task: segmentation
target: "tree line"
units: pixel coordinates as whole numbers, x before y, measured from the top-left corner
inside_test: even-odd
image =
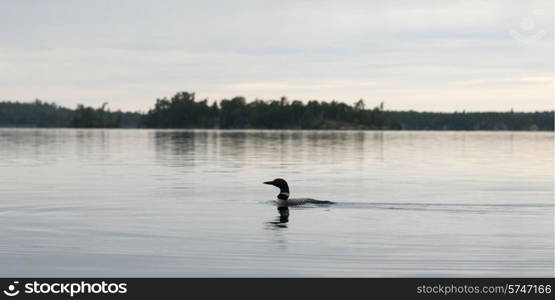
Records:
[[[97,108],[80,105],[74,110],[38,100],[29,103],[13,102],[0,102],[0,126],[25,127],[119,128],[208,128],[231,129],[341,129],[386,130],[554,130],[554,111],[528,113],[518,112],[466,112],[442,113],[407,111],[392,111],[384,110],[383,103],[368,108],[362,99],[351,105],[335,101],[328,102],[311,100],[306,103],[297,100],[291,101],[284,97],[278,100],[255,100],[248,103],[244,97],[236,97],[211,103],[207,99],[197,100],[194,93],[180,92],[170,98],[157,99],[153,108],[146,113],[110,111],[105,103]]]
[[[218,103],[214,102],[210,106],[207,100],[196,101],[194,93],[183,92],[177,94],[170,99],[165,98],[157,100],[155,106],[144,116],[142,124],[146,127],[153,128],[211,128],[244,129],[252,128],[261,129],[378,129],[383,128],[383,110],[378,107],[371,109],[364,109],[364,103],[361,99],[353,106],[334,101],[326,102],[310,101],[306,104],[297,100],[290,102],[284,97],[278,100],[263,101],[257,100],[248,103],[244,97],[235,97],[231,99],[223,99]]]
[[[0,127],[27,127],[50,128],[62,128],[66,127],[75,128],[135,128],[139,126],[143,114],[132,112],[124,112],[120,111],[112,112],[106,108],[107,102],[98,108],[82,105],[78,105],[76,109],[71,109],[60,106],[54,103],[49,103],[41,101],[37,99],[33,102],[16,102],[6,101],[0,102]]]

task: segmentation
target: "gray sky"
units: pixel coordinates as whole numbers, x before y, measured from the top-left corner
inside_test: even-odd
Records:
[[[249,99],[277,99],[282,96],[302,100],[336,100],[352,103],[362,97],[370,107],[384,101],[387,109],[407,109],[441,111],[523,110],[528,111],[554,109],[554,92],[553,1],[490,1],[323,1],[250,1],[90,0],[0,0],[0,100],[30,101],[37,98],[72,107],[79,103],[96,106],[106,101],[111,109],[146,110],[152,106],[156,98],[169,97],[179,91],[195,91],[198,98],[216,100],[241,95]]]

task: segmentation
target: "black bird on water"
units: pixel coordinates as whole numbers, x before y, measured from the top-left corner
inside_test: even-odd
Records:
[[[334,204],[334,202],[328,201],[319,200],[308,198],[289,198],[289,188],[287,183],[283,178],[278,178],[271,181],[264,182],[264,184],[267,184],[275,186],[279,188],[280,192],[277,197],[277,203],[278,207],[282,207],[295,206],[305,204]]]

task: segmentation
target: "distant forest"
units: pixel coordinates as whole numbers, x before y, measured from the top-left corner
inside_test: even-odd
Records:
[[[267,101],[259,100],[248,102],[241,96],[209,104],[207,99],[196,101],[194,93],[181,92],[170,98],[157,99],[155,105],[147,113],[112,111],[106,108],[107,102],[96,108],[78,105],[76,109],[71,109],[38,100],[26,103],[5,101],[0,103],[0,127],[98,128],[199,128],[240,129],[337,129],[388,130],[533,130],[554,131],[554,111],[528,113],[518,112],[464,112],[445,113],[384,110],[383,103],[368,109],[362,99],[351,105],[339,102],[309,101],[305,103],[295,100],[290,102],[285,98]]]

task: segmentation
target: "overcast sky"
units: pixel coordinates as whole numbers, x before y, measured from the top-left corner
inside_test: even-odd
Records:
[[[362,97],[369,106],[384,101],[386,109],[409,109],[438,111],[545,110],[554,108],[554,69],[553,27],[554,9],[552,0],[448,1],[300,1],[253,1],[113,0],[0,0],[0,100],[30,101],[37,98],[75,108],[78,103],[97,106],[106,101],[111,109],[148,110],[157,98],[170,97],[178,91],[195,91],[198,98],[216,100],[241,95],[249,99],[277,99],[282,96],[302,100],[336,100],[352,103]]]

